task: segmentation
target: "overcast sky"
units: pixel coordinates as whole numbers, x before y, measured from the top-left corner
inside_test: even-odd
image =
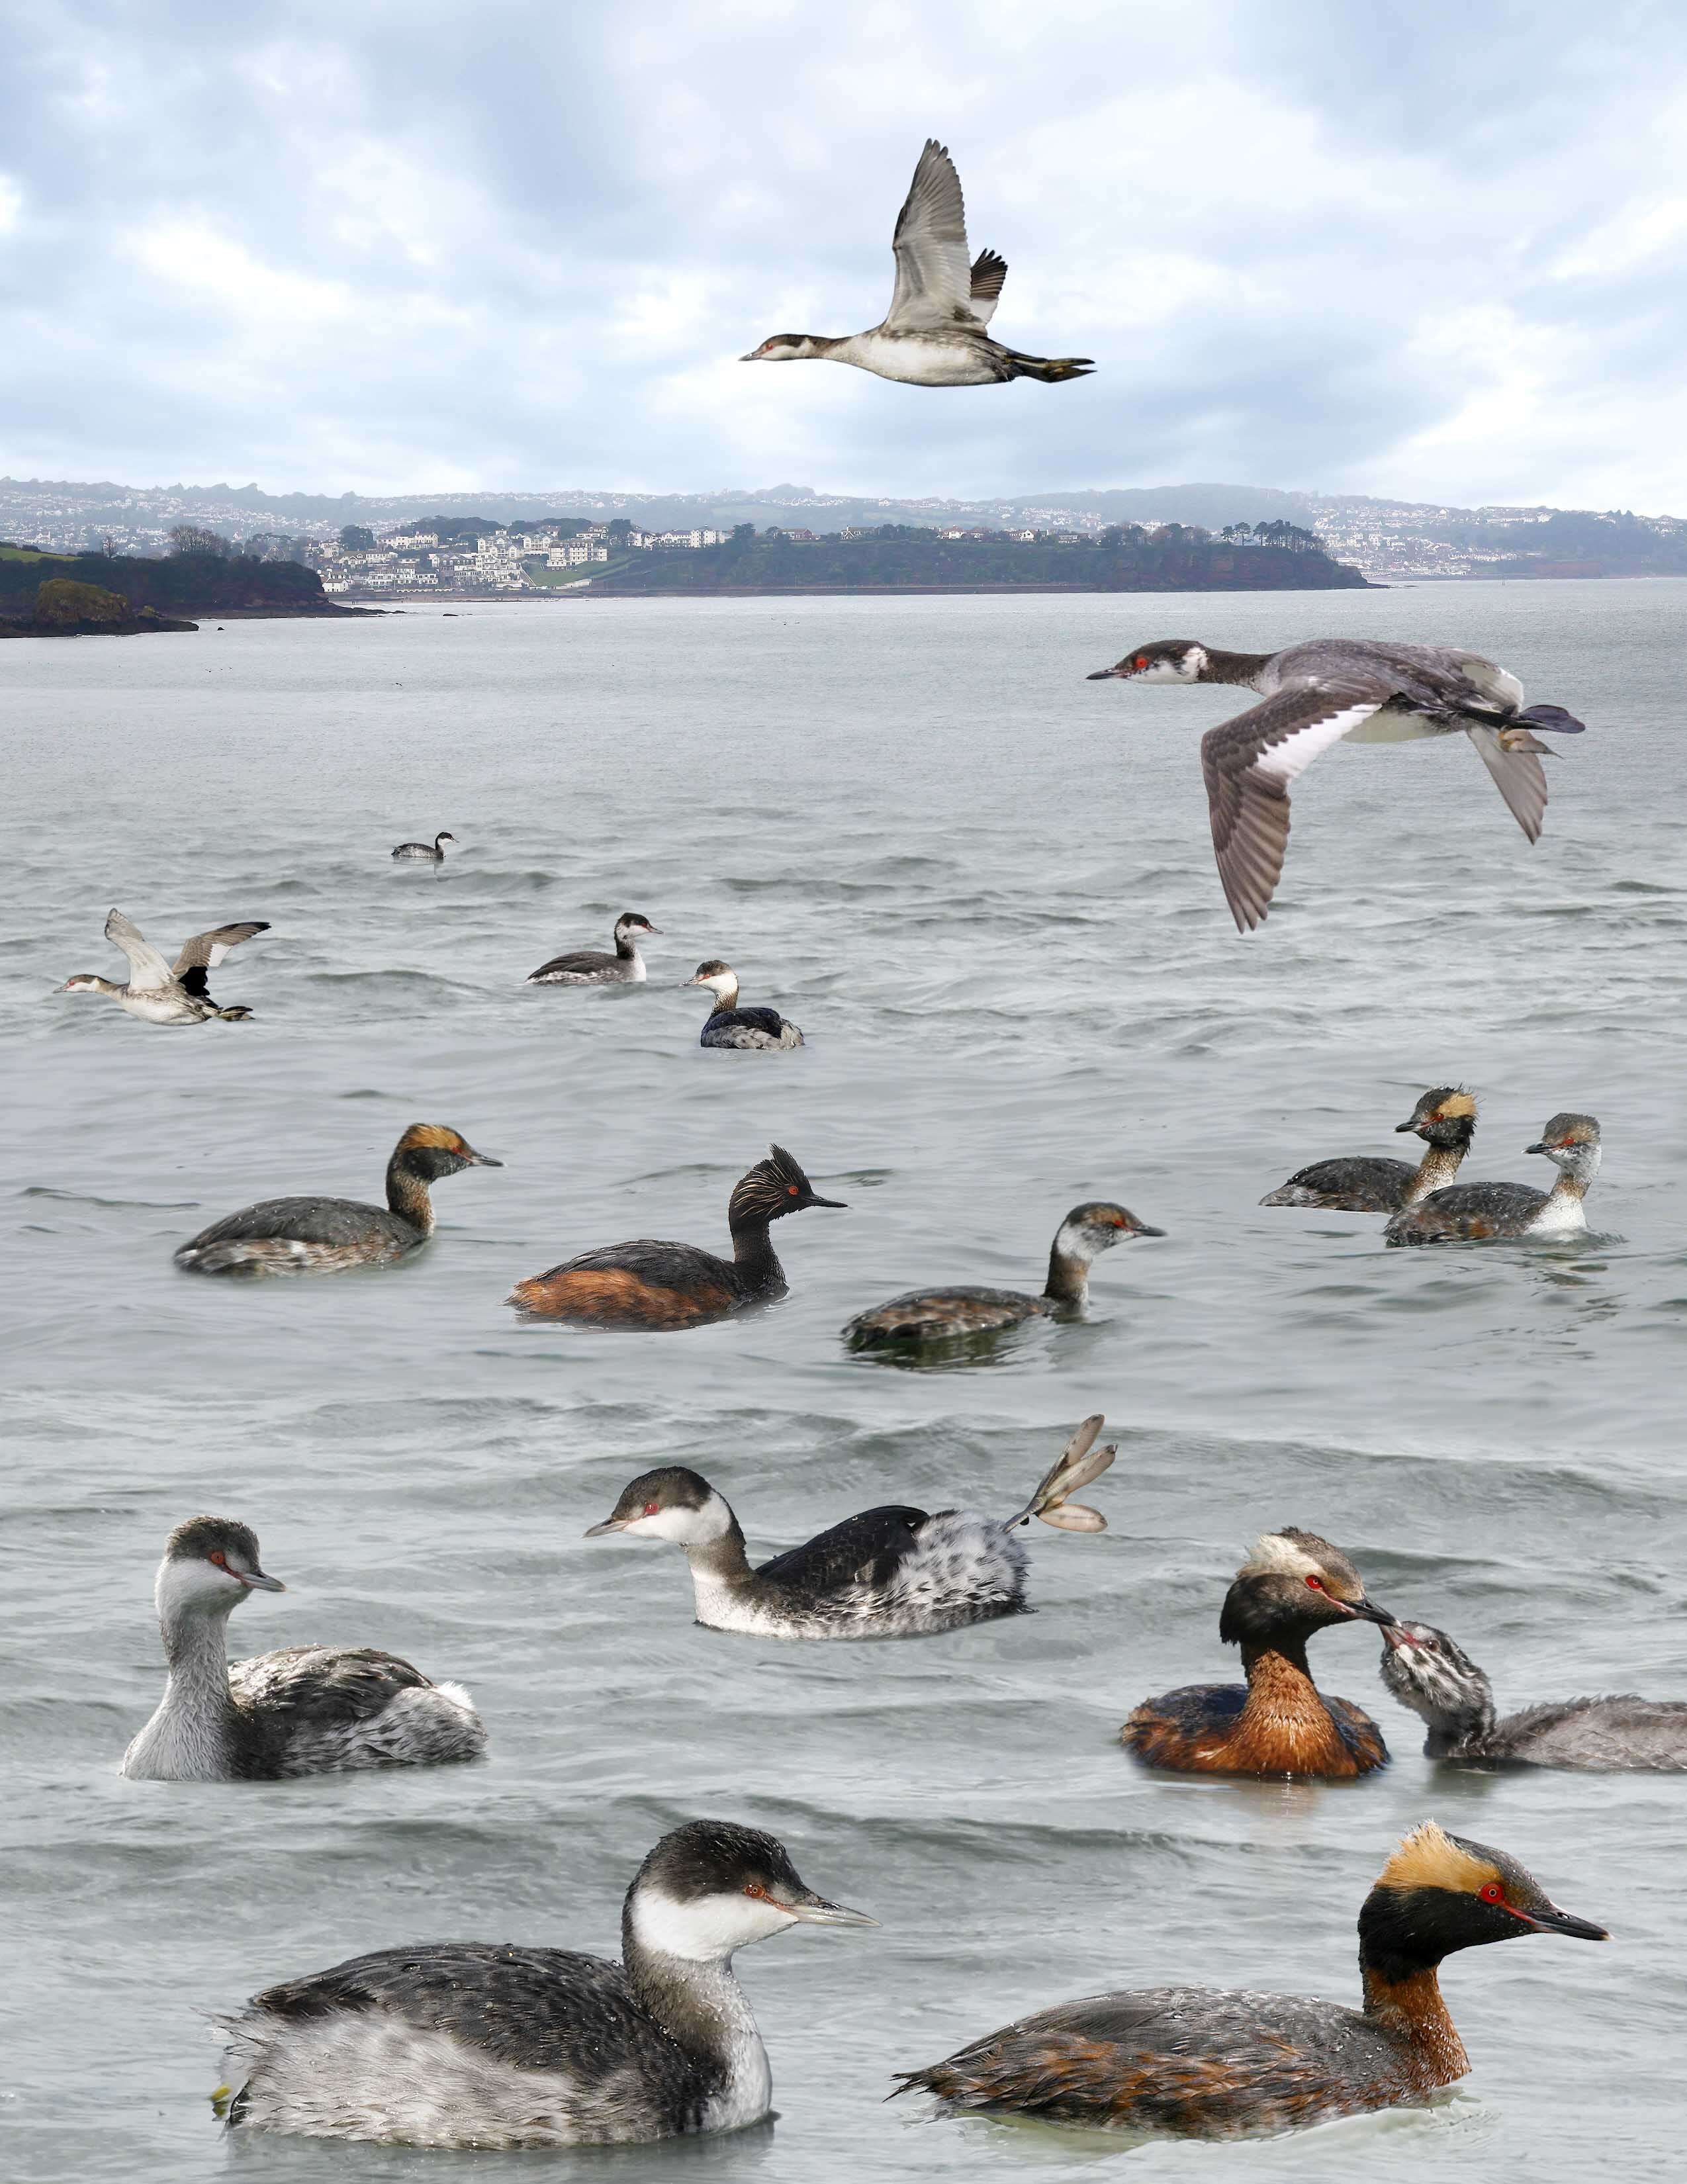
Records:
[[[1562,0],[33,0],[11,12],[0,85],[0,471],[27,476],[371,490],[605,485],[686,490],[783,482],[898,495],[1213,480],[1476,502],[1539,501],[1687,513],[1687,7]],[[994,332],[1033,353],[1090,354],[1100,368],[1080,382],[927,392],[822,363],[749,366],[735,359],[773,332],[849,332],[876,323],[889,298],[893,220],[927,134],[950,145],[966,189],[972,246],[1000,248],[1011,268]]]

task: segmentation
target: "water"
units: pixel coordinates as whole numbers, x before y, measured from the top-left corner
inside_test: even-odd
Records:
[[[660,602],[420,612],[373,624],[248,623],[160,644],[10,645],[0,652],[14,766],[0,967],[13,1086],[0,1279],[10,1333],[3,1719],[8,1758],[7,2176],[198,2184],[229,2162],[277,2183],[501,2176],[1063,2179],[1115,2159],[1138,2177],[1672,2174],[1686,1922],[1677,1880],[1687,1778],[1438,1775],[1377,1682],[1372,1634],[1322,1637],[1322,1677],[1376,1712],[1397,1754],[1385,1776],[1328,1788],[1144,1777],[1113,1740],[1139,1697],[1228,1669],[1215,1624],[1227,1577],[1256,1533],[1295,1522],[1340,1541],[1383,1602],[1448,1626],[1493,1673],[1505,1705],[1601,1688],[1687,1695],[1677,1380],[1687,1310],[1682,1109],[1684,833],[1676,788],[1682,584],[1439,588],[1328,597]],[[614,1950],[621,1892],[657,1834],[699,1813],[771,1827],[813,1886],[880,1915],[879,1934],[793,1934],[740,1961],[772,2057],[778,2123],[734,2140],[604,2155],[474,2157],[221,2137],[205,2103],[218,2073],[201,2013],[371,1946],[465,1935]],[[1520,1856],[1566,1906],[1613,1927],[1608,1948],[1545,1939],[1454,1959],[1445,1982],[1476,2070],[1454,2101],[1257,2147],[1146,2146],[881,2105],[889,2076],[1032,2007],[1110,1986],[1193,1979],[1356,1997],[1353,1918],[1393,1840],[1428,1814]],[[1083,682],[1134,639],[1182,632],[1244,648],[1343,629],[1471,643],[1594,724],[1555,768],[1546,836],[1530,851],[1467,749],[1339,750],[1303,782],[1279,906],[1257,939],[1233,935],[1211,862],[1194,741],[1233,698]],[[1104,1537],[1033,1540],[1035,1618],[901,1646],[781,1646],[699,1631],[678,1555],[581,1535],[646,1464],[682,1460],[716,1481],[768,1552],[881,1499],[1009,1509],[1092,1408],[1121,1439]],[[291,1591],[242,1607],[236,1646],[374,1641],[471,1686],[493,1735],[484,1767],[265,1786],[128,1785],[114,1768],[161,1687],[150,1574],[169,1527],[202,1508],[247,1518]],[[1561,1106],[1601,1116],[1607,1156],[1579,1245],[1385,1253],[1372,1219],[1259,1210],[1259,1195],[1311,1156],[1382,1149],[1423,1086],[1462,1079],[1484,1100],[1470,1174],[1545,1178],[1521,1150]],[[776,1138],[849,1211],[804,1214],[777,1230],[791,1299],[743,1323],[660,1338],[521,1329],[499,1304],[511,1281],[590,1245],[654,1232],[721,1247],[730,1184]],[[390,1145],[412,1119],[447,1121],[509,1166],[446,1181],[434,1247],[404,1269],[312,1284],[220,1287],[174,1273],[171,1247],[219,1212],[284,1190],[376,1195]],[[1034,1329],[984,1366],[918,1372],[845,1354],[836,1331],[856,1309],[922,1279],[1037,1284],[1059,1214],[1088,1195],[1116,1196],[1170,1234],[1100,1261],[1087,1325]],[[52,987],[75,968],[117,969],[99,929],[114,901],[164,943],[235,916],[273,921],[214,980],[256,1020],[166,1034]],[[705,1055],[690,971],[718,953],[810,1035],[797,1056]],[[626,906],[661,926],[647,989],[606,995],[524,988],[524,973],[562,948],[600,944]],[[443,870],[392,866],[389,845],[448,827],[465,846]]]

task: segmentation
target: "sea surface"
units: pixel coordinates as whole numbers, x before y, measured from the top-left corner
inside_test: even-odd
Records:
[[[0,1270],[6,1348],[1,1921],[8,1959],[0,2170],[14,2184],[380,2184],[525,2177],[873,2184],[1077,2178],[1560,2179],[1679,2175],[1687,1777],[1460,1773],[1427,1763],[1362,1625],[1315,1642],[1322,1680],[1375,1712],[1395,1753],[1386,1774],[1347,1786],[1150,1777],[1121,1753],[1117,1727],[1144,1695],[1236,1672],[1216,1629],[1226,1582],[1256,1535],[1297,1524],[1348,1549],[1378,1601],[1448,1629],[1492,1673],[1503,1708],[1603,1689],[1687,1697],[1687,1498],[1679,1421],[1687,1303],[1687,825],[1681,800],[1683,582],[1425,586],[1362,594],[625,601],[423,610],[373,621],[207,623],[198,636],[0,649],[9,827],[0,881],[0,1034],[10,1066]],[[772,1829],[812,1887],[879,1917],[879,1932],[793,1932],[738,1960],[772,2059],[777,2120],[738,2137],[637,2150],[494,2157],[224,2136],[210,2020],[264,1985],[387,1943],[478,1937],[615,1951],[626,1883],[664,1830],[699,1814]],[[1444,1981],[1474,2070],[1443,2103],[1242,2147],[1147,2142],[884,2104],[891,2077],[1033,2008],[1114,1986],[1209,1981],[1356,1998],[1355,1914],[1398,1836],[1428,1816],[1520,1858],[1562,1905],[1612,1928],[1604,1947],[1545,1937],[1453,1958]],[[1285,879],[1265,930],[1236,936],[1211,862],[1196,741],[1235,695],[1084,682],[1150,636],[1260,649],[1334,632],[1465,643],[1590,722],[1553,764],[1547,832],[1530,850],[1462,743],[1337,750],[1299,783]],[[1094,1488],[1106,1534],[1029,1535],[1035,1616],[901,1644],[777,1645],[699,1630],[677,1552],[582,1535],[643,1467],[682,1462],[719,1485],[764,1553],[882,1501],[1009,1512],[1092,1410],[1120,1450]],[[166,1533],[201,1510],[246,1518],[289,1591],[242,1607],[237,1652],[315,1641],[382,1645],[470,1686],[491,1728],[485,1764],[256,1786],[131,1784],[115,1769],[164,1680],[149,1591]],[[1523,1150],[1558,1108],[1596,1113],[1607,1149],[1582,1241],[1386,1251],[1377,1218],[1261,1209],[1260,1195],[1313,1156],[1382,1150],[1423,1088],[1454,1081],[1481,1099],[1470,1176],[1551,1180]],[[777,1139],[847,1206],[781,1225],[789,1301],[738,1323],[665,1336],[523,1328],[501,1302],[512,1281],[590,1245],[655,1234],[724,1249],[730,1186]],[[172,1248],[221,1212],[287,1191],[376,1197],[393,1142],[412,1121],[447,1122],[506,1165],[445,1181],[431,1247],[387,1273],[241,1287],[178,1275]],[[838,1330],[855,1311],[922,1281],[1038,1286],[1059,1217],[1101,1195],[1167,1231],[1099,1261],[1086,1323],[1035,1326],[983,1362],[917,1370],[846,1352]],[[213,980],[253,1021],[164,1032],[55,986],[79,968],[123,974],[101,928],[113,903],[164,944],[231,918],[271,921]],[[691,971],[719,955],[809,1035],[794,1055],[705,1053]],[[657,924],[648,985],[605,994],[523,984],[553,953],[601,944],[626,907]],[[442,870],[391,863],[393,844],[448,827],[462,844]]]

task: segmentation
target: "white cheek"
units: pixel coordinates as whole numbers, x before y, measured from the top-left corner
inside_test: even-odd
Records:
[[[643,1945],[664,1953],[692,1961],[719,1963],[737,1950],[776,1934],[794,1923],[790,1914],[768,1901],[742,1895],[718,1895],[681,1902],[653,1890],[643,1890],[634,1903],[632,1915],[634,1930]]]
[[[165,1620],[191,1607],[233,1606],[247,1591],[237,1580],[221,1572],[205,1561],[195,1559],[167,1559],[159,1568],[155,1589],[155,1601],[160,1620]]]
[[[627,1532],[684,1544],[703,1544],[721,1537],[729,1528],[732,1520],[730,1510],[721,1496],[711,1494],[710,1500],[699,1509],[675,1506],[632,1520],[624,1528]]]

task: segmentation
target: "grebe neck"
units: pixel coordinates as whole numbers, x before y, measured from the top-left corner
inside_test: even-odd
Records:
[[[431,1235],[434,1227],[434,1216],[427,1181],[414,1173],[401,1153],[395,1152],[387,1169],[386,1189],[388,1209],[420,1231],[423,1235]]]
[[[740,1278],[751,1289],[760,1293],[782,1294],[787,1287],[782,1269],[771,1245],[768,1219],[752,1216],[731,1223],[734,1263]]]
[[[1361,1961],[1364,2014],[1414,2049],[1420,2059],[1423,2082],[1429,2086],[1450,2084],[1464,2076],[1470,2068],[1467,2055],[1445,2005],[1439,1985],[1437,1964],[1393,1961],[1384,1965],[1368,1961],[1365,1945],[1361,1942]]]
[[[1205,657],[1195,678],[1199,682],[1255,687],[1256,679],[1274,656],[1269,654],[1233,652],[1214,648],[1204,648]]]
[[[766,2112],[771,2092],[771,2068],[749,2002],[732,1969],[732,1954],[712,1959],[675,1953],[661,1946],[664,1924],[660,1903],[641,1904],[634,1891],[622,1912],[622,1957],[626,1974],[640,2002],[697,2068],[703,2081],[698,2128],[728,2128],[755,2120]]]

